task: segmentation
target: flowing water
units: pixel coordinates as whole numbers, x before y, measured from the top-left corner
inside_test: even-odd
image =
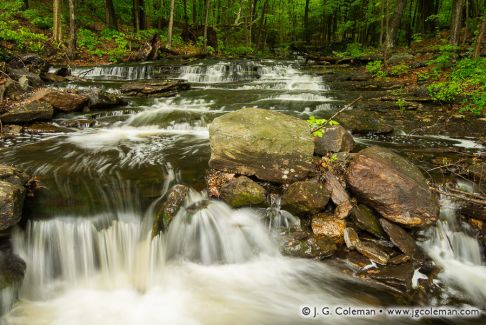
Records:
[[[89,80],[64,87],[99,87],[115,92],[125,80],[151,79],[161,75],[183,78],[193,83],[193,88],[172,98],[147,98],[131,100],[128,107],[100,112],[71,114],[59,117],[55,122],[62,124],[68,120],[79,120],[84,127],[71,133],[41,135],[2,142],[0,149],[0,163],[14,164],[39,177],[44,187],[24,207],[29,221],[14,231],[11,240],[14,251],[27,262],[27,270],[18,301],[14,303],[13,291],[3,290],[1,300],[6,314],[0,322],[7,324],[118,324],[291,324],[317,321],[301,317],[301,306],[360,305],[381,306],[392,305],[396,302],[387,292],[349,277],[325,263],[285,257],[279,253],[279,230],[298,222],[292,215],[280,210],[279,197],[272,197],[272,206],[266,210],[245,209],[233,210],[221,202],[208,200],[204,192],[204,173],[209,158],[208,125],[216,116],[244,107],[259,107],[288,113],[303,118],[313,115],[331,115],[343,102],[333,97],[328,86],[318,77],[301,71],[295,62],[219,62],[205,61],[179,67],[152,64],[74,69],[73,73]],[[454,202],[442,199],[442,219],[428,235],[423,247],[443,270],[439,280],[452,289],[446,293],[478,306],[486,307],[486,268],[479,244],[456,218]],[[194,188],[166,233],[151,238],[152,217],[172,184],[186,184]],[[357,139],[361,145],[379,143],[402,150],[432,146],[469,145],[468,150],[483,150],[462,139],[427,137],[403,137]],[[333,322],[350,323],[353,319],[334,317]],[[386,323],[387,319],[374,318],[369,321]],[[316,319],[326,323],[330,318]],[[82,122],[95,119],[95,124]]]

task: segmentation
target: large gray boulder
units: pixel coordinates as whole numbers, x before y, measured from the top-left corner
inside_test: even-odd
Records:
[[[228,113],[215,119],[209,127],[211,154],[209,165],[213,169],[250,176],[255,176],[260,179],[277,183],[289,183],[306,178],[311,173],[314,145],[309,126],[305,121],[281,113],[268,110],[253,108],[245,108],[234,112]]]
[[[354,158],[350,164],[346,174],[346,179],[350,188],[362,202],[372,208],[388,220],[410,227],[417,227],[429,225],[436,222],[439,211],[439,206],[437,198],[430,190],[424,177],[418,168],[406,159],[391,151],[377,146],[373,146],[359,152]]]
[[[0,120],[4,123],[28,123],[36,121],[48,121],[52,119],[54,111],[52,106],[50,104],[41,102],[25,102],[11,108],[6,112],[0,115]]]
[[[25,200],[26,190],[25,185],[28,180],[28,176],[15,168],[8,166],[0,165],[0,230],[4,230],[18,223],[21,220],[24,198]]]

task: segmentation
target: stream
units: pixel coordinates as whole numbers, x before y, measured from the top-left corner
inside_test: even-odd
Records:
[[[39,178],[44,188],[23,208],[28,220],[11,234],[12,248],[28,265],[18,301],[14,303],[13,292],[2,291],[2,325],[151,324],[285,324],[327,322],[390,323],[386,317],[357,319],[342,317],[305,318],[301,312],[303,306],[393,306],[399,304],[387,292],[340,272],[328,263],[282,256],[279,251],[281,225],[296,222],[290,215],[275,213],[274,218],[284,218],[283,222],[264,222],[265,211],[249,208],[233,210],[220,201],[207,201],[204,178],[209,156],[208,124],[217,116],[244,107],[258,107],[284,112],[306,120],[310,116],[329,116],[356,96],[356,92],[350,91],[338,94],[317,75],[301,69],[298,62],[276,61],[223,61],[203,60],[184,65],[152,63],[74,69],[72,74],[85,77],[88,81],[58,85],[64,88],[100,88],[115,92],[126,80],[144,80],[161,76],[185,79],[191,83],[192,89],[169,98],[130,98],[128,106],[109,110],[63,114],[54,121],[60,125],[76,120],[81,127],[65,133],[36,135],[3,140],[0,144],[0,163],[12,164]],[[419,243],[442,270],[437,281],[446,289],[430,304],[437,305],[457,300],[456,306],[473,306],[486,309],[486,263],[483,249],[467,225],[457,218],[458,202],[444,197],[441,201],[441,221],[422,235],[427,239]],[[484,151],[484,147],[470,139],[458,139],[435,135],[408,135],[406,129],[389,136],[354,138],[360,148],[377,143],[404,153],[428,153],[428,149],[456,147],[468,152]],[[191,186],[191,194],[167,232],[150,239],[153,216],[171,186],[179,183]],[[471,191],[478,185],[465,180],[454,180],[458,187]],[[431,168],[430,162],[426,159],[414,161],[426,170]],[[202,201],[208,206],[195,211],[190,206]],[[399,318],[392,322],[410,323],[409,319]]]

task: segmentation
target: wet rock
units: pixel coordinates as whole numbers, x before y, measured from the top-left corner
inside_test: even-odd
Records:
[[[176,92],[190,89],[190,85],[186,81],[180,80],[164,80],[166,81],[136,82],[129,82],[124,84],[119,90],[124,94],[132,96],[137,96],[156,95],[163,96],[161,95],[171,96],[175,95]]]
[[[87,106],[89,102],[89,97],[85,95],[78,94],[74,92],[55,90],[43,88],[36,92],[31,98],[32,101],[38,101],[50,104],[56,111],[65,112],[69,112],[78,111]]]
[[[8,182],[8,183],[19,186],[24,186],[29,179],[29,176],[22,171],[14,167],[0,164],[0,181]]]
[[[395,256],[391,258],[390,257],[389,264],[397,265],[405,263],[409,261],[410,260],[410,256],[404,254],[400,254],[400,255]]]
[[[367,272],[370,278],[371,278],[392,286],[398,289],[403,292],[406,292],[412,289],[412,280],[414,272],[413,264],[409,262],[398,265],[388,265],[388,266],[370,270]]]
[[[342,219],[338,219],[333,216],[328,214],[323,213],[321,214],[315,215],[312,219],[311,227],[314,234],[317,238],[326,238],[330,239],[337,244],[343,243],[344,239],[344,231],[346,227],[346,222]]]
[[[3,99],[20,100],[25,91],[22,88],[18,82],[10,79],[2,83],[3,80],[0,79],[0,89],[3,85],[4,87],[4,92],[3,97],[2,99],[2,94],[0,90],[0,101]]]
[[[349,227],[345,229],[344,234],[344,241],[347,247],[351,249],[355,248],[356,246],[360,244],[360,240],[356,231],[352,228]]]
[[[333,255],[337,248],[335,242],[327,238],[317,238],[299,229],[291,229],[282,234],[282,243],[281,250],[284,255],[303,258],[325,258]]]
[[[394,131],[393,127],[389,125],[385,122],[380,119],[373,116],[365,111],[355,110],[351,112],[345,112],[341,113],[337,119],[343,126],[349,130],[354,134],[373,134],[377,135],[388,134],[392,133]]]
[[[219,171],[212,169],[206,170],[206,177],[205,177],[207,185],[209,197],[215,198],[219,198],[221,195],[220,190],[222,186],[231,180],[235,178],[235,173],[227,173]]]
[[[351,162],[346,174],[346,179],[350,188],[358,197],[361,201],[378,212],[382,216],[392,221],[411,227],[417,227],[429,225],[436,222],[439,210],[438,200],[430,190],[425,179],[418,168],[404,158],[387,149],[375,146],[359,151]]]
[[[9,62],[9,66],[15,69],[25,69],[28,71],[38,74],[44,73],[48,72],[49,68],[49,63],[38,55],[34,54],[27,54],[20,57],[17,57]]]
[[[101,90],[95,90],[97,91],[92,91],[86,94],[89,98],[89,107],[93,109],[109,108],[127,105],[129,103],[125,99],[121,98],[118,94],[105,91]]]
[[[59,122],[60,125],[70,128],[78,128],[82,129],[95,126],[96,124],[96,120],[94,119],[77,119],[75,120],[67,120]]]
[[[338,178],[334,174],[327,170],[323,177],[325,181],[324,185],[327,190],[331,193],[331,199],[337,206],[335,210],[335,216],[341,219],[346,218],[352,210],[352,205],[348,194]]]
[[[168,191],[167,198],[159,210],[155,217],[152,229],[152,237],[156,236],[159,232],[167,230],[173,218],[176,214],[183,204],[190,188],[184,185],[179,184],[174,186]]]
[[[357,227],[374,235],[379,238],[386,239],[386,235],[382,228],[378,219],[370,209],[364,205],[360,204],[353,208],[351,215],[352,215],[353,221]]]
[[[26,90],[31,87],[34,88],[42,86],[44,83],[40,77],[38,73],[30,72],[28,69],[24,68],[22,69],[9,69],[9,74],[13,79],[17,80],[24,90]]]
[[[460,214],[465,216],[468,218],[472,218],[479,219],[485,221],[486,221],[486,206],[473,203],[474,202],[466,202],[461,206],[459,210]]]
[[[16,185],[5,181],[0,181],[0,230],[6,229],[16,224],[20,221],[22,215],[23,203],[25,198],[26,190],[23,186]]]
[[[260,179],[277,183],[289,183],[307,177],[313,169],[312,162],[314,150],[314,145],[308,125],[305,121],[281,113],[268,110],[252,108],[245,108],[237,111],[228,113],[215,119],[209,126],[211,153],[209,164],[211,168],[231,173],[235,173],[250,176],[255,176]]]
[[[260,205],[264,204],[266,199],[266,192],[264,188],[252,180],[245,176],[241,176],[231,180],[221,187],[221,198],[233,208],[237,208],[245,206],[249,206]]]
[[[382,218],[380,222],[384,230],[388,235],[393,244],[397,246],[402,252],[408,256],[412,257],[416,257],[418,255],[419,249],[415,241],[404,229],[397,225],[387,220]]]
[[[14,138],[21,134],[23,130],[23,127],[20,125],[10,124],[8,125],[3,125],[2,132],[0,132],[0,137],[3,138]]]
[[[406,53],[396,53],[392,55],[391,55],[389,59],[387,60],[387,64],[392,65],[403,63],[410,62],[415,60],[415,58],[412,54]]]
[[[52,73],[46,73],[41,76],[42,80],[46,81],[44,82],[55,83],[65,82],[68,80],[63,76],[62,76]]]
[[[14,254],[9,251],[0,251],[0,290],[20,284],[23,279],[25,272],[26,268],[26,264],[21,258]]]
[[[0,115],[0,120],[4,123],[29,123],[35,121],[47,121],[52,119],[54,111],[52,106],[50,104],[41,102],[23,102],[25,103],[20,103],[16,106],[10,108],[7,112]]]
[[[74,131],[70,129],[65,127],[61,127],[51,123],[34,123],[26,127],[22,130],[26,133],[33,134],[58,133],[63,133],[72,132]]]
[[[389,257],[379,246],[369,242],[361,242],[361,241],[357,243],[355,247],[358,252],[367,257],[372,261],[378,264],[382,265],[386,265],[389,261]]]
[[[281,200],[282,208],[297,216],[304,216],[314,214],[324,209],[328,202],[330,197],[329,191],[325,188],[323,184],[311,181],[298,181],[290,185],[284,193]]]
[[[330,152],[336,153],[337,152],[349,152],[353,150],[354,146],[354,139],[345,128],[340,125],[336,125],[334,126],[330,126],[323,129],[323,137],[314,137],[315,148],[314,152],[319,155],[325,155]]]

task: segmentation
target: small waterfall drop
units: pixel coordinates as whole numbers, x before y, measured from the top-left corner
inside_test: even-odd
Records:
[[[439,278],[452,287],[461,289],[467,293],[467,297],[480,306],[486,307],[486,266],[482,260],[479,242],[474,238],[468,235],[463,227],[457,219],[456,212],[458,206],[456,202],[446,197],[442,197],[440,201],[441,203],[441,218],[433,228],[429,231],[427,235],[430,239],[423,243],[423,247],[436,264],[443,269],[439,276]]]

